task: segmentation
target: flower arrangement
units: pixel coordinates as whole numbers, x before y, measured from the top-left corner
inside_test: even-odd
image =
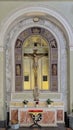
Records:
[[[46,100],[46,101],[48,105],[52,103],[53,101],[49,99]]]
[[[39,101],[34,102],[36,103],[37,106],[39,103]]]
[[[28,102],[28,100],[24,100],[23,103],[24,104],[26,105]]]

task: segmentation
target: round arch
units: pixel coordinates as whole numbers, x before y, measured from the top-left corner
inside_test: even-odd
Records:
[[[10,61],[10,57],[8,55],[10,54],[12,57],[13,53],[12,55],[14,49],[15,41],[17,37],[20,33],[20,32],[26,28],[35,26],[47,28],[49,30],[53,33],[55,37],[58,42],[58,45],[61,50],[64,48],[64,49],[62,52],[62,57],[60,53],[59,56],[59,58],[60,56],[62,61],[63,55],[64,54],[65,54],[65,56],[61,65],[60,67],[59,65],[59,69],[61,68],[62,71],[60,71],[59,76],[61,72],[61,76],[62,75],[63,69],[62,65],[67,64],[67,54],[66,50],[65,53],[64,50],[67,48],[73,46],[73,34],[70,26],[68,22],[59,14],[53,10],[48,8],[48,7],[41,5],[39,7],[37,3],[34,7],[30,6],[24,7],[20,7],[22,8],[18,9],[7,17],[3,22],[1,26],[0,37],[0,45],[3,49],[4,46],[6,50],[7,48],[11,49],[11,53],[10,52],[10,50],[7,50],[6,53],[6,59],[8,62],[9,63]],[[66,71],[67,67],[68,66],[64,66],[64,68],[66,78],[64,81],[62,78],[62,82],[59,84],[62,86],[64,82],[64,84],[66,87],[66,88],[62,89],[63,95],[60,99],[61,101],[65,97],[65,109],[67,109],[67,79],[67,75]],[[11,81],[11,77],[9,77],[10,79],[10,81],[7,81],[7,84],[11,86],[11,83],[12,83],[14,87],[14,85],[13,81]],[[11,70],[11,67],[7,68],[8,63],[6,66],[6,68],[9,70],[7,71]],[[11,92],[11,88],[8,90],[6,91]],[[37,20],[37,21],[34,19],[36,16]],[[4,75],[5,78],[5,74],[7,76],[6,72]],[[14,72],[14,70],[11,71]],[[12,68],[14,67],[13,65]],[[9,74],[11,75],[10,72]],[[12,49],[13,47],[13,51]],[[64,96],[66,95],[66,97]],[[12,60],[13,62],[13,59]],[[66,70],[65,68],[66,67]],[[13,76],[13,73],[12,74]]]
[[[9,30],[10,27],[11,29],[14,25],[14,23],[19,23],[17,22],[23,19],[27,19],[29,17],[33,16],[33,17],[38,15],[39,16],[43,16],[43,17],[47,16],[46,18],[52,21],[53,22],[58,24],[64,33],[67,39],[69,46],[73,46],[72,43],[73,45],[73,39],[72,35],[73,33],[71,29],[70,25],[63,16],[62,16],[56,12],[56,11],[49,8],[45,6],[41,5],[38,6],[37,4],[35,5],[33,6],[35,7],[30,6],[24,7],[19,8],[19,9],[12,13],[5,19],[4,20],[2,24],[1,25],[0,37],[1,36],[0,38],[2,46],[4,45],[4,42],[3,42],[5,38],[4,38],[6,34]]]

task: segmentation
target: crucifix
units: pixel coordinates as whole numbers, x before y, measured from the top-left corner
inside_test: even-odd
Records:
[[[39,50],[35,49],[34,48],[33,53],[24,53],[24,56],[26,56],[30,57],[33,61],[33,65],[34,77],[34,89],[33,93],[34,99],[35,101],[39,100],[39,91],[37,81],[37,77],[38,65],[38,61],[41,57],[46,56],[48,56],[48,53],[37,53],[37,51]]]

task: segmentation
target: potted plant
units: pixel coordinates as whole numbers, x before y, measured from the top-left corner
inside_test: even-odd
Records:
[[[26,107],[27,107],[28,100],[24,100],[23,103],[25,108]]]
[[[46,100],[46,101],[49,107],[51,106],[51,104],[53,101],[49,99]]]

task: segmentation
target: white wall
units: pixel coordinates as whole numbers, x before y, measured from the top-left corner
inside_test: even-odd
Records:
[[[38,5],[43,4],[49,7],[50,8],[52,8],[59,13],[69,21],[69,22],[72,26],[73,28],[73,1],[68,0],[70,1],[63,0],[65,1],[60,0],[62,1],[58,0],[60,1],[54,1],[56,0],[52,1],[48,1],[42,0],[44,1],[40,0],[42,1],[36,2],[38,3],[40,4]],[[18,0],[20,1],[8,1],[4,0],[6,1],[0,1],[0,23],[6,16],[7,18],[8,13],[9,14],[18,8],[19,8],[23,6],[27,6],[25,5],[31,4],[33,6],[35,2],[32,1],[34,0],[27,1],[29,2],[23,1]]]

